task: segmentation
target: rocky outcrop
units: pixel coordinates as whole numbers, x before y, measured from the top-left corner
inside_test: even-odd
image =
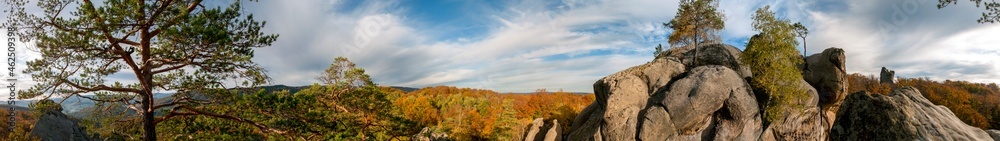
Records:
[[[627,69],[605,77],[597,81],[594,85],[596,99],[593,103],[583,110],[575,119],[568,139],[573,140],[594,139],[598,140],[605,139],[633,139],[637,131],[636,127],[638,123],[640,112],[646,107],[653,92],[658,91],[669,83],[671,79],[685,72],[684,65],[680,64],[676,59],[668,58],[661,58],[649,63]]]
[[[846,62],[846,57],[843,49],[837,48],[829,48],[820,53],[809,56],[805,58],[805,62],[801,69],[803,73],[803,79],[815,89],[817,93],[819,102],[820,112],[823,119],[822,123],[825,129],[830,129],[842,102],[848,94],[847,89],[848,80],[845,62]]]
[[[832,129],[830,133],[832,140],[992,140],[989,134],[982,130],[964,123],[960,120],[946,107],[939,105],[935,105],[923,97],[919,91],[912,87],[901,87],[886,95],[861,92],[850,94],[843,104]]]
[[[1000,141],[1000,130],[996,130],[993,129],[985,131],[992,137],[994,141]]]
[[[561,136],[562,131],[558,122],[558,120],[553,119],[551,124],[545,124],[543,118],[536,118],[531,124],[523,139],[525,141],[562,141],[562,134]],[[544,130],[546,132],[540,132]]]
[[[424,127],[419,133],[414,136],[414,140],[421,141],[442,141],[449,140],[447,134],[443,133],[435,132],[433,128],[428,127]]]
[[[692,70],[690,75],[675,81],[673,85],[669,87],[669,91],[657,94],[654,99],[663,99],[652,104],[645,112],[644,118],[641,122],[639,138],[643,140],[664,140],[668,139],[693,140],[709,139],[728,140],[743,140],[756,138],[760,131],[761,122],[758,113],[758,106],[748,85],[735,71],[723,66],[702,66]]]
[[[737,48],[726,44],[708,44],[699,47],[696,55],[694,51],[690,51],[683,53],[683,57],[679,57],[682,62],[692,68],[700,66],[715,65],[725,66],[737,72],[741,78],[746,78],[752,76],[750,69],[747,67],[742,65],[740,58],[741,51]]]
[[[534,119],[529,128],[526,134],[525,133],[524,141],[534,141],[540,129],[544,124],[543,119],[541,118],[537,118],[535,119]]]
[[[894,76],[895,72],[884,67],[882,67],[880,73],[880,83],[887,84],[891,86],[895,85],[894,84]]]
[[[44,141],[87,141],[91,140],[83,127],[78,126],[78,121],[69,117],[58,110],[51,110],[48,111],[38,119],[31,131],[31,135],[41,138]]]
[[[557,119],[553,119],[553,123],[551,127],[545,135],[545,137],[543,141],[560,141],[562,140],[561,135],[561,131],[560,126]]]
[[[801,89],[805,89],[807,97],[790,103],[783,114],[784,117],[772,122],[765,127],[759,139],[764,141],[787,140],[808,140],[812,141],[819,140],[823,140],[827,139],[826,128],[822,123],[826,120],[821,115],[821,111],[818,106],[820,97],[817,93],[817,90],[811,87],[810,84],[804,80],[792,85],[797,85]]]
[[[803,73],[805,79],[794,84],[808,90],[807,98],[792,104],[800,108],[788,111],[787,116],[764,127],[760,112],[760,104],[746,79],[753,76],[749,70],[739,59],[741,52],[734,47],[723,44],[708,44],[700,47],[697,55],[686,48],[669,51],[652,62],[627,69],[598,80],[594,85],[597,99],[580,113],[573,122],[567,140],[824,140],[827,136],[826,131],[832,121],[825,118],[823,112],[835,115],[837,104],[846,94],[846,70],[844,66],[845,58],[842,50],[834,48],[806,58],[809,65],[801,68],[807,70],[817,70]]]

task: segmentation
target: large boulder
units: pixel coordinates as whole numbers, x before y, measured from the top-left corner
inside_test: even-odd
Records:
[[[538,134],[541,129],[540,129],[544,124],[544,122],[542,118],[537,118],[533,120],[533,121],[529,127],[529,128],[526,134],[525,133],[524,141],[533,141],[537,138]]]
[[[805,58],[805,62],[802,67],[803,79],[816,89],[819,99],[819,104],[823,125],[827,130],[831,127],[842,102],[848,94],[847,89],[848,80],[845,62],[846,62],[846,57],[843,49],[837,48],[829,48],[818,54],[811,55]]]
[[[819,140],[823,140],[827,139],[826,128],[823,124],[823,117],[818,106],[820,98],[817,93],[817,90],[810,86],[806,81],[802,80],[792,85],[797,85],[800,89],[806,89],[806,97],[796,101],[792,101],[783,113],[784,117],[775,121],[772,121],[764,130],[759,140],[765,141],[786,140],[808,140],[812,141]]]
[[[710,65],[719,65],[727,67],[734,70],[743,78],[752,77],[750,69],[742,64],[740,60],[741,54],[742,53],[738,48],[725,44],[714,43],[716,44],[708,44],[700,46],[697,51],[696,55],[695,51],[687,50],[680,59],[685,64],[690,66],[687,67],[691,68]]]
[[[879,79],[881,84],[887,84],[891,86],[895,85],[894,84],[894,76],[895,72],[884,67],[882,67],[880,73],[880,77]]]
[[[669,140],[752,140],[757,138],[760,133],[761,120],[758,113],[758,106],[748,85],[739,74],[727,67],[716,65],[696,67],[687,75],[671,83],[670,88],[663,89],[652,96],[638,101],[647,102],[642,106],[638,107],[638,122],[632,120],[620,121],[613,121],[608,118],[598,118],[602,115],[630,115],[632,111],[628,110],[612,113],[613,110],[601,110],[601,107],[592,105],[587,108],[578,116],[568,137],[569,140]],[[628,104],[624,103],[606,102],[609,106],[619,104]],[[595,103],[605,103],[596,100]]]
[[[934,104],[922,96],[918,90],[912,87],[903,87],[894,90],[887,95],[859,92],[848,95],[841,108],[830,134],[832,140],[993,140],[988,133],[978,128],[965,124],[959,119],[946,107]]]
[[[658,91],[669,83],[671,79],[685,72],[685,67],[675,59],[671,58],[660,58],[646,64],[629,68],[611,75],[605,77],[595,82],[594,89],[596,98],[594,102],[578,115],[572,126],[569,140],[598,139],[625,140],[634,139],[637,124],[640,114],[638,113],[647,106],[647,101],[655,91]]]
[[[990,129],[992,130],[989,130],[985,131],[992,137],[994,141],[1000,141],[1000,130]]]
[[[552,121],[552,126],[547,132],[544,137],[544,140],[542,141],[561,141],[561,131],[560,126],[558,122],[558,120],[554,119]]]
[[[49,110],[37,120],[30,134],[40,138],[44,141],[87,141],[91,140],[86,133],[84,128],[78,125],[78,121],[69,117],[58,110]]]
[[[583,109],[573,121],[565,138],[569,140],[721,140],[825,140],[829,137],[827,132],[833,119],[824,117],[835,115],[838,103],[846,97],[846,77],[845,58],[843,50],[834,48],[806,58],[808,66],[800,66],[804,71],[804,79],[791,84],[807,90],[807,98],[792,103],[784,118],[774,121],[766,126],[763,125],[760,110],[760,96],[755,94],[747,81],[752,75],[747,67],[740,62],[740,50],[726,44],[708,44],[700,47],[696,55],[690,47],[674,48],[657,56],[654,61],[627,69],[605,77],[597,81],[594,85],[596,100],[590,105]]]
[[[667,117],[660,118],[647,116],[647,119],[668,119],[674,128],[667,132],[674,132],[678,135],[676,139],[688,140],[711,139],[721,140],[748,139],[756,138],[759,133],[760,119],[756,102],[749,86],[736,71],[723,66],[714,65],[698,67],[692,70],[688,76],[674,82],[668,91],[659,95],[663,96],[662,101],[652,106],[663,106]],[[645,132],[655,135],[655,131]],[[643,128],[649,127],[644,124]],[[650,127],[656,129],[660,127]]]

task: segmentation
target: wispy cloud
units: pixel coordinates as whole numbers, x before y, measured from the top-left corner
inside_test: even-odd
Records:
[[[666,43],[665,38],[671,31],[661,26],[675,15],[678,1],[674,0],[574,0],[552,1],[530,0],[500,1],[376,1],[304,0],[299,1],[263,1],[249,4],[247,10],[257,18],[267,21],[266,32],[280,34],[279,40],[271,47],[256,50],[255,60],[268,70],[274,84],[305,85],[317,82],[314,78],[338,56],[345,56],[367,70],[378,84],[417,87],[445,85],[491,89],[503,92],[526,92],[541,88],[591,93],[593,82],[602,77],[626,68],[652,60],[653,45]],[[980,12],[970,3],[962,3],[943,9],[937,9],[933,0],[896,0],[880,1],[858,0],[785,0],[773,1],[752,0],[748,1],[720,1],[720,9],[726,16],[726,29],[721,33],[725,42],[741,48],[756,31],[752,31],[750,15],[759,7],[770,5],[782,17],[804,24],[812,30],[808,39],[809,53],[817,53],[828,47],[844,48],[848,56],[848,72],[875,74],[882,65],[895,70],[900,77],[927,77],[938,80],[953,79],[981,82],[1000,82],[1000,50],[995,45],[1000,44],[1000,25],[974,23]],[[127,74],[112,75],[112,80],[130,81]]]

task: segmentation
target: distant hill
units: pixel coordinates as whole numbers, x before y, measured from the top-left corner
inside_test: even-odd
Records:
[[[414,91],[419,90],[419,88],[406,87],[400,86],[389,86],[389,87],[401,90],[407,93]]]
[[[19,106],[15,105],[15,106],[12,107],[14,107],[15,111],[30,111],[30,108],[26,107]],[[6,104],[0,104],[0,109],[8,109],[12,106]]]

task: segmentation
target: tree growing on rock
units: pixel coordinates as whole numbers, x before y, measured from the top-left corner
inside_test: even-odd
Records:
[[[664,26],[675,30],[668,36],[668,43],[670,43],[672,47],[694,46],[695,54],[697,54],[697,47],[700,43],[713,42],[721,40],[719,33],[724,27],[724,19],[725,17],[721,12],[717,11],[718,1],[712,0],[681,0],[679,6],[678,10],[674,18],[667,23],[663,23]]]
[[[797,58],[797,52],[796,47],[798,43],[796,39],[795,27],[786,19],[781,19],[775,16],[774,12],[770,11],[769,6],[766,6],[757,10],[753,16],[753,24],[754,30],[760,32],[752,37],[749,42],[740,59],[750,67],[753,76],[751,82],[755,89],[760,89],[767,94],[768,98],[765,109],[765,118],[768,122],[783,118],[782,114],[787,108],[792,107],[791,103],[805,97],[806,90],[801,89],[796,84],[803,79],[801,74],[795,65],[803,62],[802,59]]]
[[[268,78],[263,69],[251,60],[254,54],[253,49],[270,46],[279,36],[260,31],[265,23],[243,13],[242,1],[236,1],[227,7],[207,7],[199,0],[106,0],[100,5],[90,1],[40,0],[37,5],[44,11],[41,15],[19,14],[11,15],[24,23],[15,26],[23,27],[22,38],[33,43],[41,55],[40,59],[29,61],[24,72],[31,75],[38,84],[21,93],[22,98],[42,96],[77,96],[99,102],[120,104],[137,113],[143,129],[142,140],[157,140],[156,125],[173,117],[184,116],[207,116],[238,121],[251,122],[238,117],[210,113],[190,105],[196,103],[211,103],[216,101],[192,98],[188,93],[203,93],[205,97],[225,97],[208,91],[214,89],[223,89],[228,86],[249,87],[266,83]],[[176,99],[166,102],[156,102],[153,96],[156,91],[176,91]],[[133,76],[133,81],[108,81],[111,75]],[[260,131],[283,132],[260,126]],[[21,2],[14,6],[21,7],[26,3]],[[80,95],[89,93],[96,94],[92,96]],[[159,113],[163,108],[170,110]]]
[[[803,53],[803,58],[805,58],[805,56],[808,56],[807,51],[807,49],[806,38],[809,33],[808,29],[803,25],[800,23],[798,22],[793,25],[794,29],[795,27],[796,36],[802,39]]]

